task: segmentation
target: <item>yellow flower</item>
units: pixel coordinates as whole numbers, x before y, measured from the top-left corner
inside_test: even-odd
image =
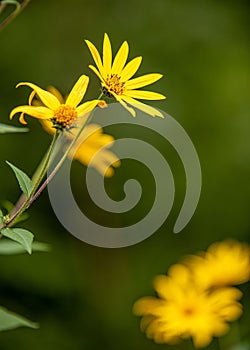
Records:
[[[29,99],[29,105],[25,105],[14,108],[10,114],[10,118],[11,120],[16,113],[22,113],[19,119],[22,124],[27,124],[24,118],[24,114],[27,114],[35,118],[49,120],[53,123],[54,128],[61,129],[68,129],[72,127],[76,121],[78,117],[82,117],[95,108],[100,101],[98,100],[94,100],[86,102],[78,106],[85,94],[89,82],[89,78],[83,74],[75,84],[67,98],[65,103],[61,103],[57,97],[57,96],[50,92],[42,89],[34,84],[25,82],[26,83],[19,83],[17,87],[24,85],[28,86],[33,90]],[[39,98],[44,106],[32,106],[31,103],[36,94]]]
[[[183,261],[192,269],[192,270],[197,280],[202,287],[203,288],[207,288],[241,284],[250,280],[250,247],[248,244],[240,243],[234,240],[227,240],[222,242],[217,242],[211,245],[206,252],[199,256],[192,256]]]
[[[129,48],[128,43],[124,41],[117,53],[112,64],[112,50],[110,41],[108,36],[105,32],[103,44],[103,60],[102,60],[95,46],[90,41],[86,40],[86,42],[95,62],[96,67],[91,65],[89,66],[100,79],[103,93],[110,97],[113,97],[120,103],[134,116],[136,115],[135,110],[127,105],[135,107],[152,116],[156,116],[163,117],[162,113],[152,107],[138,101],[135,99],[152,100],[158,100],[165,99],[165,96],[161,94],[149,91],[137,90],[139,88],[146,86],[155,82],[161,78],[162,74],[148,74],[132,79],[131,78],[137,71],[142,61],[142,57],[137,57],[133,59],[127,64],[126,63],[128,56]]]
[[[106,177],[110,177],[114,175],[114,170],[112,167],[116,167],[120,166],[120,161],[113,152],[108,149],[112,146],[114,139],[111,135],[104,134],[102,129],[99,125],[95,124],[90,124],[85,126],[80,139],[85,139],[80,143],[77,141],[69,155],[71,157],[81,162],[83,165],[88,166],[91,162],[91,166],[95,167],[98,171]],[[43,127],[48,133],[53,134],[55,133],[55,129],[50,121],[51,120],[44,120],[40,120]],[[56,88],[52,86],[48,86],[47,90],[57,97],[61,104],[65,103],[64,101],[66,100]],[[72,139],[75,137],[78,130],[77,128],[72,128],[69,133],[66,134],[67,138]],[[37,106],[41,105],[41,102],[38,100],[33,100],[33,104]],[[93,157],[98,150],[99,152],[95,157],[92,162],[91,161]],[[108,164],[112,164],[112,166],[106,167]]]
[[[210,292],[202,290],[196,286],[192,277],[192,273],[188,268],[181,264],[173,265],[169,272],[169,276],[163,275],[156,277],[154,284],[158,297],[145,297],[138,300],[134,305],[133,309],[135,314],[142,317],[141,324],[142,331],[146,333],[147,337],[154,340],[157,343],[165,343],[174,344],[184,339],[192,338],[195,348],[207,346],[214,337],[218,337],[224,335],[229,329],[228,321],[236,320],[242,314],[242,309],[241,305],[237,300],[241,298],[242,294],[237,288],[221,288]]]

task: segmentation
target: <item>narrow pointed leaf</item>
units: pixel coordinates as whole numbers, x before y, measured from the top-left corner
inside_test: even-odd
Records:
[[[20,133],[29,131],[29,129],[27,128],[17,127],[13,126],[0,123],[0,134],[9,133]]]
[[[17,314],[6,309],[7,308],[0,307],[0,331],[8,330],[13,329],[24,326],[27,327],[33,328],[35,329],[39,327],[39,325]]]
[[[10,255],[21,254],[26,253],[26,250],[18,243],[8,239],[2,239],[0,242],[0,255]],[[32,245],[32,252],[47,252],[51,250],[51,246],[48,244],[41,242],[34,241]]]
[[[18,181],[20,187],[24,194],[28,197],[30,194],[34,186],[30,178],[21,170],[16,167],[12,164],[10,162],[6,161],[6,162],[12,169]]]
[[[22,245],[23,249],[24,248],[30,255],[32,251],[32,244],[34,236],[32,233],[27,230],[20,228],[5,228],[1,230],[1,234],[6,237],[15,241]]]

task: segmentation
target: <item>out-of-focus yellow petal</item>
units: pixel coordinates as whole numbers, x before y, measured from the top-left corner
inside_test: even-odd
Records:
[[[61,104],[65,103],[65,99],[64,98],[58,89],[53,86],[49,86],[48,85],[47,90],[50,92],[56,97]]]
[[[34,90],[44,105],[53,111],[54,111],[60,106],[60,102],[58,100],[54,95],[47,91],[42,89],[36,85],[28,82],[18,83],[17,87],[22,86],[28,86]]]
[[[88,86],[89,80],[88,76],[84,75],[82,75],[75,84],[70,93],[65,103],[70,106],[74,108],[80,103],[84,96],[86,92]]]
[[[112,67],[111,73],[114,74],[120,75],[122,70],[123,69],[128,57],[129,47],[127,42],[125,41],[124,41],[117,53],[114,59],[114,61]]]
[[[52,118],[54,113],[49,109],[45,107],[38,107],[23,105],[25,106],[19,106],[13,109],[10,114],[10,119],[12,119],[15,114],[20,113],[24,113],[29,115],[35,118],[42,119],[48,119]],[[22,122],[23,121],[23,117],[21,116],[20,122]]]
[[[124,82],[128,80],[136,73],[139,68],[140,65],[142,61],[142,57],[140,56],[131,60],[124,68],[121,73],[121,81],[125,81]]]
[[[140,102],[130,97],[123,95],[122,98],[124,101],[130,104],[134,107],[153,117],[157,116],[158,117],[164,118],[163,114],[161,112],[154,108],[150,106]]]
[[[114,153],[109,150],[105,148],[101,149],[103,150],[98,151],[98,155],[94,155],[93,153],[94,157],[91,161],[91,166],[95,167],[100,173],[101,174],[106,177],[111,177],[114,175],[114,171],[113,167],[117,167],[121,164],[119,160]]]
[[[101,100],[91,100],[93,101],[89,101],[82,104],[76,108],[76,111],[79,117],[85,116],[85,115],[91,111],[97,106],[100,101]]]
[[[143,87],[153,83],[157,81],[161,78],[162,78],[162,74],[154,73],[150,73],[152,74],[147,74],[130,80],[125,83],[126,90],[127,89],[135,89]]]
[[[43,127],[45,131],[53,135],[54,133],[55,135],[56,130],[57,129],[53,128],[53,125],[51,121],[47,119],[41,119],[40,122]]]
[[[103,66],[106,73],[106,74],[110,74],[111,73],[112,57],[112,50],[110,41],[108,36],[105,32],[104,36],[103,47]]]
[[[140,327],[142,332],[145,332],[147,328],[150,324],[151,322],[155,320],[155,316],[151,315],[147,315],[143,316],[141,320]]]
[[[193,338],[194,346],[197,348],[202,348],[208,346],[212,340],[212,338],[211,334],[207,333],[202,333],[196,332],[198,333],[193,334]]]
[[[157,310],[159,309],[157,308],[164,306],[164,301],[161,300],[153,297],[144,297],[135,302],[135,303],[133,306],[133,313],[136,315],[148,315],[146,314],[153,315],[158,314]]]
[[[105,76],[106,72],[104,70],[100,56],[98,50],[96,48],[89,40],[85,40],[86,43],[96,64],[97,67],[102,76]]]
[[[166,98],[165,96],[159,93],[151,92],[152,91],[134,90],[126,90],[126,95],[130,97],[138,99],[151,100],[161,100]]]
[[[89,124],[83,131],[83,137],[87,137],[82,142],[81,138],[74,146],[70,155],[70,156],[79,161],[86,166],[90,165],[100,172],[103,176],[107,177],[111,177],[114,173],[113,167],[117,167],[120,165],[120,161],[114,153],[107,149],[111,145],[113,141],[113,137],[109,135],[102,133],[102,129],[96,124]]]

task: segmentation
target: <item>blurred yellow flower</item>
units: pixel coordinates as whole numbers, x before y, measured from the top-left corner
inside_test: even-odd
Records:
[[[84,130],[82,131],[80,139],[85,139],[81,142],[77,141],[70,153],[69,156],[81,162],[84,166],[89,166],[89,164],[94,167],[102,174],[106,177],[110,177],[114,175],[114,170],[112,167],[117,167],[121,165],[120,161],[113,152],[109,150],[113,143],[114,139],[111,135],[105,134],[100,126],[96,124],[90,124],[85,126]],[[55,133],[55,129],[50,121],[51,120],[40,120],[43,127],[48,133],[53,134]],[[50,86],[46,89],[55,96],[56,96],[62,105],[64,103],[65,99],[57,89],[52,86]],[[76,136],[77,128],[72,128],[66,135],[68,139],[72,139]],[[37,106],[41,105],[41,102],[38,100],[33,100],[33,103]],[[93,158],[93,157],[98,150],[98,154]],[[112,166],[109,166],[110,163]]]
[[[250,280],[250,246],[245,243],[241,243],[234,240],[225,240],[227,241],[217,242],[212,244],[207,251],[199,256],[192,256],[183,261],[191,268],[196,279],[203,288],[207,288],[241,284]]]
[[[112,50],[110,41],[108,36],[105,32],[103,44],[103,59],[102,61],[97,49],[90,41],[86,40],[89,49],[97,67],[91,65],[89,66],[100,79],[103,93],[110,97],[113,97],[120,103],[134,116],[136,115],[135,110],[127,105],[130,105],[152,116],[156,116],[163,117],[162,113],[156,109],[138,101],[135,99],[152,100],[158,100],[165,99],[165,96],[161,94],[149,91],[137,90],[136,89],[146,86],[155,82],[161,78],[162,74],[148,74],[132,79],[131,78],[138,70],[142,60],[142,57],[137,57],[133,59],[127,64],[126,63],[128,56],[129,48],[128,43],[124,41],[117,53],[112,64]]]
[[[64,104],[61,102],[56,95],[48,91],[42,89],[34,84],[26,82],[17,84],[17,87],[24,85],[28,86],[33,90],[29,99],[29,105],[25,105],[14,108],[10,114],[10,118],[11,120],[16,113],[22,113],[19,119],[22,124],[27,124],[24,118],[24,114],[27,114],[35,118],[49,120],[53,123],[53,127],[61,130],[68,129],[73,126],[77,118],[85,115],[97,106],[96,105],[101,101],[97,100],[94,100],[86,102],[78,106],[82,100],[86,92],[89,81],[89,79],[86,75],[82,75],[75,84],[67,98]],[[37,95],[43,104],[43,106],[32,106],[31,103],[35,95]]]
[[[133,310],[136,315],[142,316],[141,325],[142,331],[146,333],[147,337],[154,340],[157,343],[165,343],[174,344],[185,339],[192,338],[195,348],[207,346],[212,341],[213,337],[218,337],[224,335],[229,329],[228,322],[235,320],[241,315],[242,311],[241,304],[237,301],[241,298],[242,294],[237,288],[221,288],[210,292],[202,290],[195,284],[192,276],[192,272],[184,265],[178,264],[171,267],[169,271],[169,276],[159,275],[154,282],[154,287],[159,297],[145,297],[138,300],[134,305]]]

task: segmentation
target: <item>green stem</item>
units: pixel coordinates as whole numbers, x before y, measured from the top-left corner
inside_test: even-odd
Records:
[[[83,130],[87,124],[91,119],[93,115],[93,111],[92,110],[79,130],[77,134],[70,144],[66,151],[64,153],[62,157],[57,164],[50,174],[38,190],[31,199],[29,203],[29,206],[34,202],[41,193],[46,187],[56,174],[69,154],[75,143],[78,139]],[[98,98],[100,100],[102,97],[103,95],[102,92]]]
[[[30,1],[31,0],[23,0],[23,2],[21,3],[16,2],[18,1],[4,0],[0,2],[0,14],[8,4],[12,4],[16,6],[16,9],[1,23],[0,24],[0,31],[2,30],[21,12]]]
[[[42,169],[47,156],[47,152],[43,157],[41,161],[35,171],[31,179],[33,183],[37,183],[36,182]],[[15,205],[15,206],[11,212],[10,211],[10,216],[11,216],[17,212],[23,204],[25,201],[27,197],[26,196],[24,193],[22,193]],[[53,154],[54,156],[57,154],[54,154],[55,153],[55,149],[54,149]],[[51,162],[51,158],[50,156],[50,160]]]
[[[90,120],[92,117],[91,112],[90,115],[86,120],[80,129],[76,136],[72,141],[67,149],[64,153],[62,157],[57,164],[50,174],[38,190],[31,199],[29,203],[30,206],[37,198],[46,187],[56,174],[69,154],[69,153],[86,125]]]
[[[30,202],[32,198],[36,192],[39,186],[47,171],[50,158],[56,142],[61,132],[57,130],[57,131],[54,136],[48,151],[46,155],[42,164],[37,168],[39,169],[40,167],[40,171],[38,175],[36,171],[33,177],[35,180],[34,186],[30,194],[27,198],[21,205],[20,207],[16,209],[9,219],[5,224],[4,227],[10,227],[14,224],[16,220],[29,206]]]

